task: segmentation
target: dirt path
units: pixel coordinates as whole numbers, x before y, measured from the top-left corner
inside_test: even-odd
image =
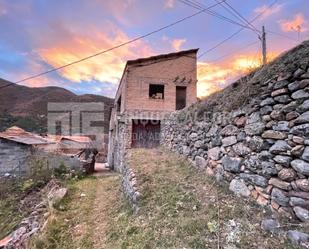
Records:
[[[96,196],[94,202],[92,216],[94,232],[93,237],[93,248],[97,249],[106,248],[106,242],[107,238],[108,228],[110,226],[111,220],[110,214],[114,207],[114,204],[119,201],[120,196],[119,185],[119,176],[116,174],[108,173],[108,176],[98,176],[97,181],[97,185]]]
[[[159,149],[155,150],[131,150],[129,164],[135,169],[137,177],[139,190],[142,194],[139,212],[135,214],[128,203],[123,197],[120,190],[121,179],[118,174],[109,172],[71,183],[70,194],[65,202],[61,204],[55,214],[55,222],[49,224],[46,232],[39,242],[39,246],[31,248],[57,249],[79,249],[158,248],[184,248],[188,249],[199,248],[203,249],[222,248],[234,249],[239,248],[275,249],[292,248],[283,237],[273,237],[260,229],[260,222],[268,211],[247,199],[239,198],[230,193],[225,186],[219,186],[203,172],[198,172],[185,160],[171,153]]]
[[[55,209],[43,234],[39,237],[34,238],[31,242],[29,248],[43,249],[101,249],[106,248],[107,232],[113,221],[110,215],[116,202],[122,202],[122,196],[120,192],[120,184],[121,182],[119,174],[112,172],[104,172],[95,176],[72,182],[68,184],[69,190],[69,194]]]

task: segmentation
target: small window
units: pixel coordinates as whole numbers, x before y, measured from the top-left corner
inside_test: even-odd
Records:
[[[149,87],[149,98],[156,99],[164,99],[164,85],[154,84],[150,84]]]

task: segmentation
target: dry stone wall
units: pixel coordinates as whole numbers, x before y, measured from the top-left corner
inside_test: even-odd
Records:
[[[253,198],[262,205],[270,205],[273,209],[286,216],[296,218],[305,222],[309,222],[309,94],[309,74],[308,61],[299,65],[292,71],[279,74],[269,79],[258,82],[260,91],[258,96],[250,100],[248,104],[231,112],[205,112],[203,117],[196,121],[195,114],[187,110],[173,113],[165,119],[162,126],[161,143],[172,150],[184,155],[194,163],[197,168],[204,169],[211,175],[215,176],[218,181],[228,181],[232,191],[239,195]]]

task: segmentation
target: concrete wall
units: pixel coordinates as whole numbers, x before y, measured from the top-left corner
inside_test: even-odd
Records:
[[[210,112],[198,121],[184,120],[185,111],[171,114],[163,123],[162,132],[162,145],[187,157],[200,169],[206,170],[209,174],[215,176],[218,181],[229,181],[231,190],[238,194],[252,198],[262,205],[269,205],[274,210],[290,218],[296,218],[305,222],[309,222],[309,63],[306,56],[293,71],[287,73],[285,63],[282,67],[284,75],[271,75],[268,80],[257,81],[260,93],[255,97],[250,99],[248,104],[231,112]],[[295,57],[291,56],[291,60],[295,61]]]
[[[43,151],[34,147],[17,143],[3,139],[0,139],[0,175],[3,175],[7,173],[18,175],[26,174],[29,168],[30,163],[35,159],[47,161],[50,168],[58,168],[62,162],[69,168],[76,170],[82,170],[82,162],[77,158],[71,158],[71,157],[59,154],[55,154]]]
[[[19,172],[17,171],[25,172],[25,170],[22,166],[27,160],[31,154],[31,148],[28,146],[8,141],[4,139],[0,139],[0,174],[10,173],[10,172],[14,171]]]

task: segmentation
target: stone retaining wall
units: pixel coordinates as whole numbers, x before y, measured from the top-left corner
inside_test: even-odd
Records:
[[[136,175],[132,169],[128,167],[124,167],[122,174],[122,186],[125,197],[129,200],[135,212],[139,211],[138,210],[138,203],[140,199],[141,195],[137,187],[137,182]]]
[[[184,155],[194,163],[197,168],[204,169],[211,175],[215,176],[219,181],[224,180],[230,182],[230,189],[239,195],[250,196],[262,205],[269,205],[275,210],[289,217],[293,217],[305,222],[309,222],[309,83],[309,73],[308,62],[300,64],[290,73],[277,75],[266,81],[258,82],[260,91],[259,96],[251,99],[249,103],[243,107],[228,113],[224,112],[207,113],[207,109],[202,120],[195,121],[188,110],[172,113],[162,124],[161,144],[170,149]],[[184,120],[183,115],[191,117]]]

